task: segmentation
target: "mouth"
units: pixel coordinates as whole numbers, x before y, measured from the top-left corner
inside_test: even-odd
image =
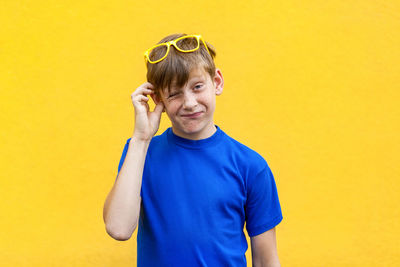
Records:
[[[182,115],[182,117],[189,118],[195,118],[200,116],[203,112],[196,112],[198,113],[186,114]]]

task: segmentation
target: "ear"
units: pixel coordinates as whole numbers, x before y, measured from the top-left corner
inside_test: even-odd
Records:
[[[150,95],[156,105],[160,103],[161,101],[162,103],[162,99],[155,94],[156,93],[151,93]],[[163,112],[165,112],[165,103],[164,106]]]
[[[221,95],[223,90],[224,82],[221,70],[217,68],[215,74],[214,79],[213,77],[213,82],[215,86],[215,94],[217,95]]]

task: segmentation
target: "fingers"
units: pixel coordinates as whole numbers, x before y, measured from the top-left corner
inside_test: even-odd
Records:
[[[156,106],[153,111],[154,112],[159,115],[163,112],[164,108],[164,106],[163,102],[159,102]]]
[[[135,90],[131,95],[133,97],[140,94],[143,95],[147,95],[153,93],[155,88],[154,87],[151,83],[147,82],[145,83],[144,83]]]
[[[143,101],[147,102],[149,99],[147,96],[141,95],[139,95],[134,98],[139,101]]]
[[[154,93],[154,87],[151,83],[147,82],[146,82],[141,85],[131,94],[131,98],[133,103],[135,107],[139,107],[142,105],[138,105],[139,103],[146,106],[146,109],[148,109],[148,105],[149,97],[146,96]]]
[[[148,91],[146,92],[150,91],[154,91],[155,88],[154,85],[150,84],[152,83],[147,82],[143,84],[139,87],[143,89],[143,91]]]
[[[139,109],[143,106],[145,106],[147,110],[148,108],[148,104],[149,98],[146,96],[142,94],[136,95],[132,94],[132,102],[135,108],[135,112],[138,107]]]

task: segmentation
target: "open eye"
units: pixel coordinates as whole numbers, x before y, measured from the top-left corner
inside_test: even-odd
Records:
[[[201,84],[197,84],[195,87],[195,89],[199,89],[202,88],[203,85]]]

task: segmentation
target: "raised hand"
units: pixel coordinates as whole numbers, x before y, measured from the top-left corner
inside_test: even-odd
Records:
[[[150,95],[154,98],[155,94],[154,91],[154,87],[150,82],[145,82],[136,89],[131,95],[132,102],[135,110],[135,121],[134,132],[133,136],[141,140],[150,141],[155,134],[158,130],[162,113],[164,109],[163,101],[161,101],[157,104],[152,112],[150,112],[149,103],[148,105],[149,97],[146,95]]]

